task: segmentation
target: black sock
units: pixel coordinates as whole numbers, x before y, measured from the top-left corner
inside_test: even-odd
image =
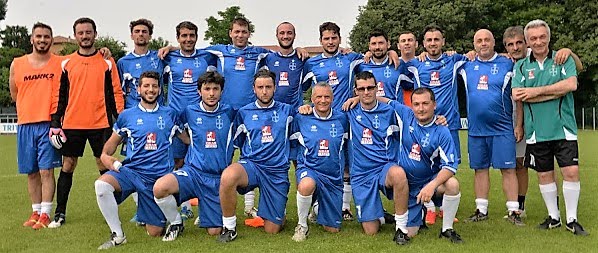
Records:
[[[72,184],[73,173],[68,173],[61,170],[59,176],[57,183],[57,188],[56,186],[57,191],[56,196],[57,204],[56,208],[55,213],[60,213],[65,214],[66,212],[66,207],[68,200],[68,199]]]
[[[524,195],[518,195],[518,199],[519,207],[520,210],[525,210],[525,200],[526,196]]]
[[[109,171],[110,170],[106,169],[105,170],[101,170],[100,169],[99,174],[102,175]]]

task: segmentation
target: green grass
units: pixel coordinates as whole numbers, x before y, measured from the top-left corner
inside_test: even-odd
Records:
[[[296,188],[292,185],[287,206],[288,222],[284,230],[279,235],[268,235],[262,230],[239,225],[239,238],[230,244],[218,244],[214,237],[208,236],[205,230],[193,226],[191,221],[187,221],[185,234],[174,242],[166,243],[146,235],[144,229],[128,222],[134,212],[134,203],[129,199],[120,206],[120,213],[128,243],[111,251],[116,252],[283,252],[389,252],[399,250],[445,252],[538,252],[546,251],[563,252],[583,252],[598,251],[598,216],[595,193],[598,189],[598,158],[594,146],[598,141],[598,132],[580,131],[579,135],[582,187],[579,209],[579,220],[592,235],[584,238],[574,236],[563,228],[550,231],[540,231],[534,227],[545,218],[546,210],[538,190],[535,172],[530,171],[530,186],[526,205],[528,218],[524,220],[528,225],[521,228],[514,226],[501,219],[505,212],[505,201],[502,193],[499,171],[492,171],[489,213],[490,220],[474,224],[456,223],[455,228],[466,242],[462,245],[451,245],[448,241],[438,239],[440,222],[413,239],[410,245],[400,247],[391,242],[394,226],[384,226],[377,236],[365,236],[357,222],[344,222],[342,230],[339,234],[325,233],[322,228],[312,224],[309,239],[303,243],[295,243],[290,239],[297,221],[295,196]],[[93,182],[98,175],[90,150],[86,151],[85,157],[81,159],[74,177],[74,183],[69,201],[67,223],[61,229],[36,231],[20,226],[30,214],[30,203],[27,193],[26,176],[17,174],[16,163],[16,136],[0,136],[0,164],[4,165],[0,171],[0,210],[6,219],[0,225],[2,236],[0,243],[0,252],[92,252],[109,237],[109,231],[96,204]],[[467,168],[467,155],[456,177],[461,181],[462,197],[457,217],[462,220],[474,211],[473,172]],[[242,207],[242,198],[239,198],[238,224],[243,224]],[[466,133],[462,132],[462,151],[466,154]],[[392,211],[392,204],[385,199],[385,207]],[[561,200],[561,213],[564,217],[564,206]],[[292,182],[295,176],[291,173]]]

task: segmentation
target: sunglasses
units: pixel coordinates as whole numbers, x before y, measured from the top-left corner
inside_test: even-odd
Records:
[[[365,87],[361,87],[355,88],[357,91],[362,92],[367,91],[365,90],[369,91],[373,91],[377,89],[377,86],[367,86]]]

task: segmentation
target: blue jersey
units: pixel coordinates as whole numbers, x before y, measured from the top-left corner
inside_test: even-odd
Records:
[[[268,69],[276,74],[276,90],[274,96],[274,100],[291,105],[295,111],[297,109],[303,104],[303,97],[301,85],[302,85],[304,72],[303,73],[304,62],[300,59],[294,50],[290,55],[283,55],[279,52],[271,52],[265,59],[265,65]]]
[[[407,62],[408,70],[413,73],[414,78],[414,88],[425,87],[430,88],[434,93],[436,98],[437,104],[436,114],[442,115],[446,117],[448,121],[450,130],[456,130],[461,128],[457,92],[457,77],[458,69],[468,60],[463,55],[457,54],[450,56],[443,54],[437,59],[431,59],[427,58],[425,62],[420,62],[417,58]]]
[[[168,76],[168,106],[180,113],[189,105],[200,103],[200,98],[197,87],[197,82],[200,76],[210,69],[210,67],[215,65],[215,58],[210,54],[202,50],[196,50],[191,56],[184,56],[179,49],[169,53],[165,58],[166,67],[165,68],[165,72]]]
[[[405,106],[395,102],[391,102],[391,104],[399,115],[402,121],[400,124],[401,132],[401,141],[399,163],[406,173],[409,185],[423,186],[432,180],[442,168],[447,169],[456,174],[458,164],[456,150],[451,136],[450,131],[447,127],[435,124],[436,117],[428,125],[421,125],[417,120],[411,108]]]
[[[241,148],[241,155],[240,160],[245,159],[266,168],[271,172],[287,172],[289,168],[289,146],[290,125],[293,120],[293,113],[290,105],[275,101],[268,107],[264,108],[257,105],[257,102],[251,103],[239,109],[234,122],[235,135],[234,136],[235,144]]]
[[[343,147],[345,141],[348,137],[348,133],[349,129],[347,116],[340,111],[333,110],[326,118],[320,117],[315,113],[307,115],[297,114],[293,121],[293,133],[290,140],[296,140],[299,144],[297,160],[297,170],[304,168],[308,168],[317,171],[335,183],[342,184],[344,166]]]
[[[201,103],[187,106],[180,117],[180,122],[184,126],[190,137],[191,141],[185,160],[185,164],[189,164],[198,171],[213,175],[221,175],[222,171],[231,163],[234,150],[232,142],[232,123],[234,119],[234,112],[230,106],[221,103],[214,111],[206,111]]]
[[[459,72],[463,77],[467,95],[468,125],[468,132],[470,136],[491,136],[498,135],[513,134],[513,103],[511,97],[511,82],[513,64],[511,60],[505,57],[495,54],[489,61],[483,61],[478,58],[472,62],[467,62]]]
[[[356,53],[342,54],[338,51],[335,55],[328,57],[323,54],[314,57],[307,60],[305,66],[306,75],[304,80],[311,83],[312,86],[318,82],[327,82],[332,87],[334,98],[332,108],[340,111],[342,104],[348,100],[353,94],[353,77],[356,66],[362,62],[363,56]]]
[[[132,52],[119,59],[117,65],[123,91],[125,98],[125,108],[130,108],[138,105],[141,99],[138,94],[137,89],[140,75],[147,71],[154,71],[161,75],[163,74],[164,67],[164,63],[157,55],[157,51],[150,51],[143,55],[138,55]],[[162,90],[157,100],[159,104],[164,104],[164,99],[163,92]],[[162,89],[162,78],[159,78],[160,89]]]
[[[350,159],[350,169],[351,177],[355,179],[379,173],[387,163],[398,163],[399,129],[398,125],[399,120],[398,116],[390,105],[383,103],[379,103],[371,110],[364,110],[360,105],[349,111],[347,116],[350,123],[349,143]]]
[[[361,63],[358,67],[357,72],[368,71],[374,74],[378,88],[376,96],[383,97],[403,103],[403,90],[413,89],[412,83],[403,81],[401,80],[408,80],[409,72],[408,74],[407,68],[404,63],[400,64],[398,69],[395,69],[394,64],[390,64],[387,57],[382,63],[378,64],[372,61],[369,63]],[[401,84],[409,86],[403,87],[402,88]]]
[[[130,168],[135,169],[144,179],[152,182],[156,180],[160,177],[172,171],[174,165],[172,153],[170,149],[173,138],[178,138],[174,135],[180,133],[177,120],[177,113],[170,108],[157,105],[155,109],[151,110],[147,110],[140,105],[124,110],[119,116],[113,128],[114,132],[118,134],[122,137],[127,137],[126,153],[126,157],[123,164]]]
[[[231,45],[215,45],[206,48],[206,51],[217,57],[217,66],[218,72],[224,76],[225,80],[224,88],[220,102],[231,105],[236,110],[256,100],[253,88],[253,78],[257,71],[262,65],[262,60],[268,55],[269,51],[261,47],[248,46],[242,49]]]

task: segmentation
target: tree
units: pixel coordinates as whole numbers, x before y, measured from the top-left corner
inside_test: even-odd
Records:
[[[161,37],[157,37],[159,38],[151,39],[148,46],[150,50],[157,50],[164,47],[169,45],[169,41]]]
[[[19,57],[26,54],[26,53],[23,49],[17,48],[2,47],[1,49],[0,47],[0,68],[9,68],[13,59],[17,57]]]
[[[0,67],[0,107],[10,107],[12,103],[12,99],[10,95],[9,84],[9,68],[4,67]]]
[[[212,16],[206,19],[207,25],[208,27],[206,31],[204,36],[204,40],[209,42],[211,45],[220,44],[230,44],[229,30],[232,22],[235,18],[240,17],[246,18],[245,15],[240,12],[240,8],[241,7],[237,6],[226,7],[225,11],[218,11],[218,15],[222,18],[218,19]],[[249,22],[249,31],[254,34],[254,25]]]
[[[30,41],[30,35],[27,27],[18,25],[16,26],[6,26],[5,30],[0,31],[0,37],[2,40],[2,46],[5,47],[20,48],[27,52],[31,52],[32,48]]]
[[[117,40],[110,36],[100,36],[96,38],[94,45],[97,49],[101,48],[106,47],[110,50],[113,57],[115,61],[126,55],[126,43]],[[78,50],[78,45],[70,43],[66,43],[64,47],[59,53],[61,55],[67,55],[72,53]]]
[[[5,18],[6,13],[7,9],[7,0],[0,0],[0,21],[4,20]]]

